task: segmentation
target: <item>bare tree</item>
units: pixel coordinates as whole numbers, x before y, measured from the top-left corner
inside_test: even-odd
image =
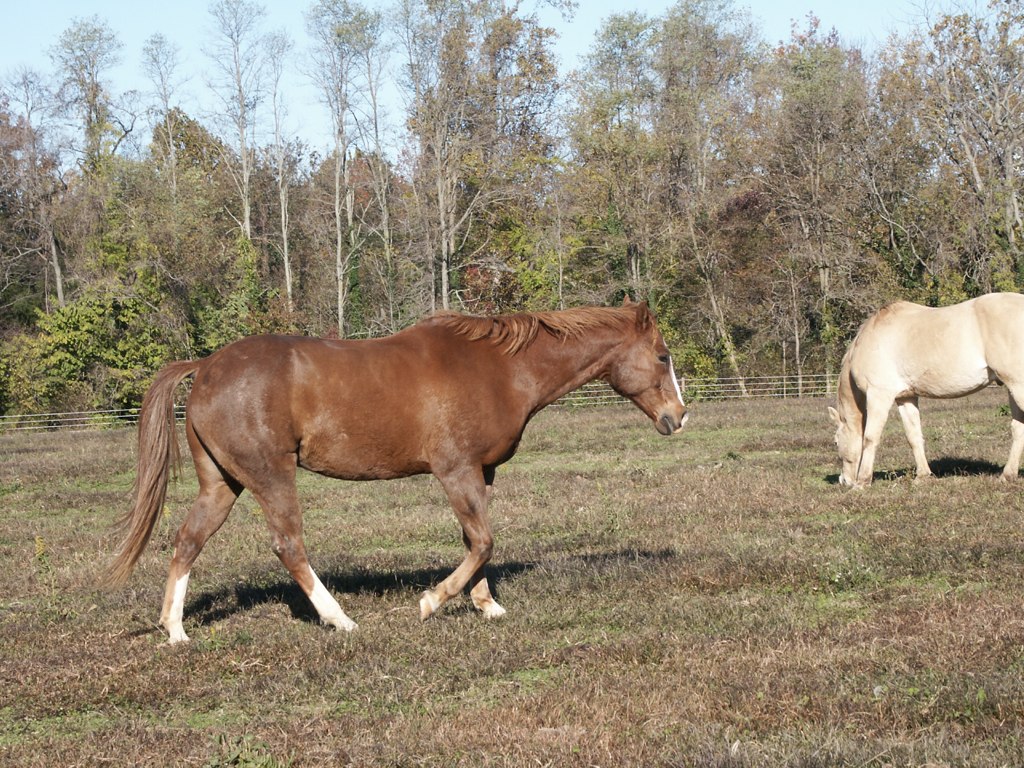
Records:
[[[791,285],[817,286],[817,295],[804,298],[808,309],[816,315],[819,340],[823,342],[825,366],[829,379],[840,354],[837,345],[841,332],[836,317],[836,303],[849,293],[852,275],[857,271],[862,254],[856,246],[857,212],[869,195],[864,188],[861,159],[866,141],[864,119],[868,85],[860,51],[843,47],[834,31],[825,36],[818,35],[818,19],[809,16],[807,32],[793,34],[793,42],[777,52],[764,89],[768,96],[759,112],[768,123],[762,130],[764,169],[760,179],[771,199],[789,255],[801,262],[812,279],[791,281]],[[794,321],[794,330],[803,326]]]
[[[255,166],[256,124],[255,112],[264,96],[264,80],[266,61],[265,40],[259,29],[266,14],[264,6],[250,0],[217,0],[209,9],[215,24],[215,41],[207,53],[214,67],[214,75],[209,84],[222,105],[219,117],[227,122],[234,135],[236,158],[226,158],[239,196],[241,211],[238,223],[244,236],[252,240],[252,178]]]
[[[663,24],[655,65],[662,87],[658,115],[659,146],[663,148],[668,189],[670,239],[681,254],[681,268],[692,269],[705,293],[707,314],[731,371],[744,395],[746,388],[727,310],[729,303],[729,252],[721,237],[721,220],[730,199],[742,188],[745,164],[742,132],[749,127],[748,75],[754,61],[755,39],[748,18],[731,10],[728,2],[717,0],[685,0],[676,5]]]
[[[544,110],[552,107],[558,87],[548,46],[548,34],[532,19],[519,15],[519,4],[443,0],[427,4],[402,0],[399,9],[399,34],[405,57],[404,86],[413,153],[411,175],[419,238],[428,261],[432,286],[432,307],[450,308],[460,268],[472,264],[498,271],[508,268],[497,259],[484,259],[493,227],[472,241],[475,224],[500,215],[505,205],[526,198],[521,192],[528,178],[544,178],[552,143],[542,123]]]
[[[38,257],[46,264],[53,278],[53,287],[58,307],[66,305],[64,269],[63,264],[65,256],[60,247],[57,235],[57,214],[65,186],[60,174],[59,159],[60,147],[48,143],[52,133],[52,122],[57,104],[54,95],[37,72],[23,68],[15,74],[8,89],[11,104],[20,112],[16,127],[19,134],[19,167],[10,169],[11,183],[15,185],[22,202],[20,207],[21,219],[18,225],[27,235],[19,249],[21,258]],[[49,292],[46,291],[46,305],[49,310]]]
[[[1024,4],[1021,0],[991,1],[987,15],[960,14],[943,16],[930,32],[928,47],[922,61],[925,98],[923,113],[939,146],[964,182],[975,203],[977,213],[969,218],[972,227],[979,232],[970,270],[986,290],[1016,289],[1015,275],[1024,267],[1022,201],[1024,190],[1021,160],[1024,143]]]
[[[371,34],[375,16],[358,3],[347,0],[320,0],[307,13],[307,28],[314,41],[312,52],[313,66],[311,75],[330,114],[333,132],[335,251],[336,298],[339,336],[346,333],[346,314],[354,261],[363,239],[355,209],[355,191],[352,179],[352,154],[355,143],[353,124],[353,95],[356,90],[359,60],[374,43]]]
[[[363,85],[362,99],[356,99],[352,105],[356,131],[364,147],[374,214],[373,220],[368,215],[363,223],[367,232],[379,245],[380,255],[372,264],[383,305],[379,309],[377,322],[384,333],[393,333],[401,328],[398,304],[399,277],[397,269],[392,204],[394,181],[392,167],[387,158],[386,118],[381,100],[385,69],[392,50],[385,37],[384,20],[381,12],[371,11],[364,16],[362,25],[364,45],[359,50],[355,66],[361,70],[360,80]]]
[[[295,171],[293,154],[285,138],[283,125],[287,112],[281,88],[287,57],[293,44],[284,33],[274,33],[267,38],[267,52],[270,74],[270,89],[274,131],[271,149],[274,165],[278,194],[280,233],[280,249],[284,273],[286,301],[288,312],[294,312],[293,280],[290,247],[290,224],[289,195]]]
[[[164,163],[173,201],[177,200],[178,169],[177,164],[177,145],[175,138],[177,123],[177,114],[174,103],[179,83],[178,74],[180,59],[178,47],[169,42],[163,34],[157,33],[148,38],[144,43],[142,65],[154,88],[154,95],[158,103],[157,138],[162,144],[164,155]]]
[[[438,299],[442,308],[450,309],[451,275],[455,255],[476,200],[472,199],[460,207],[459,188],[462,181],[462,161],[468,151],[467,115],[471,85],[471,69],[468,58],[473,33],[468,7],[460,0],[443,0],[428,7],[411,0],[402,0],[400,7],[402,40],[406,56],[406,86],[410,103],[409,116],[413,134],[418,144],[413,182],[424,226],[424,245],[430,255],[431,310],[436,309]]]

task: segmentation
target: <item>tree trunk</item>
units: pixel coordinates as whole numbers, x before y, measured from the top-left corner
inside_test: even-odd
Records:
[[[343,183],[345,158],[342,153],[340,145],[336,145],[334,197],[335,239],[335,262],[337,301],[338,335],[341,339],[345,337],[345,317],[347,298],[347,286],[345,256],[345,236],[343,228]]]
[[[712,319],[717,333],[722,342],[729,366],[737,380],[740,391],[745,398],[748,394],[745,381],[739,366],[737,351],[728,329],[726,321],[716,296],[710,279],[705,278],[704,282],[712,312]]]
[[[440,264],[440,286],[439,290],[441,305],[444,310],[450,310],[450,273],[452,257],[453,234],[451,230],[451,218],[449,214],[448,187],[440,161],[436,169],[437,207],[439,230]]]
[[[62,268],[60,262],[58,250],[55,239],[51,230],[48,235],[50,254],[50,260],[54,275],[55,289],[57,296],[58,306],[62,308],[66,305],[65,299]]]
[[[791,272],[789,281],[790,287],[790,293],[792,329],[794,346],[794,356],[797,375],[797,394],[799,398],[803,395],[803,374],[801,352],[801,342],[799,316],[798,291],[795,277]]]
[[[289,313],[294,313],[293,282],[290,258],[289,227],[289,190],[283,167],[279,167],[279,199],[281,226],[281,241],[287,309]]]

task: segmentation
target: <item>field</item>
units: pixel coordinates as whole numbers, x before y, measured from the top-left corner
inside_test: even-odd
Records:
[[[894,413],[876,464],[876,483],[862,494],[841,490],[824,399],[696,404],[685,432],[662,439],[640,412],[628,407],[543,411],[529,427],[518,455],[498,473],[492,512],[497,550],[489,574],[508,616],[488,622],[460,598],[424,624],[418,619],[418,594],[456,566],[463,546],[454,517],[433,477],[359,484],[301,476],[308,545],[314,566],[360,628],[350,635],[324,628],[272,553],[258,506],[245,494],[194,569],[184,620],[193,642],[171,647],[157,624],[172,537],[195,493],[190,471],[171,489],[168,510],[127,588],[105,593],[93,585],[114,547],[113,522],[126,508],[134,473],[134,433],[126,430],[0,436],[0,764],[21,766],[126,765],[265,766],[826,766],[1023,765],[1024,759],[1024,483],[999,482],[1010,435],[1002,391],[989,390],[962,401],[922,403],[925,436],[937,479],[914,483],[912,459]]]

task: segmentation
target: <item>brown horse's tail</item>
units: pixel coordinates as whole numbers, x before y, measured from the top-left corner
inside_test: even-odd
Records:
[[[172,471],[180,467],[180,452],[175,431],[174,393],[179,384],[198,369],[200,361],[178,361],[169,364],[160,370],[144,398],[139,415],[137,475],[134,488],[135,498],[134,506],[120,521],[124,536],[117,554],[109,566],[102,580],[107,587],[119,586],[125,582],[149,541],[165,502],[167,488]]]

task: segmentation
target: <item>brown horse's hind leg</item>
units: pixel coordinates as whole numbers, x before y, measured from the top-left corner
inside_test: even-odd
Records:
[[[481,470],[474,468],[439,477],[463,529],[463,538],[467,551],[464,559],[457,569],[434,589],[425,591],[420,601],[420,618],[426,620],[445,602],[459,593],[467,584],[471,585],[471,597],[476,608],[489,618],[496,618],[505,614],[505,610],[492,597],[484,573],[484,567],[491,557],[493,546],[493,538],[487,515],[487,508],[494,471],[488,472],[486,484]]]
[[[221,527],[242,489],[240,485],[221,470],[209,455],[191,430],[187,430],[200,488],[199,495],[177,534],[165,592],[160,622],[168,631],[170,644],[189,640],[183,628],[182,620],[185,595],[191,567],[208,539]]]
[[[295,486],[295,469],[294,461],[274,470],[272,482],[262,482],[260,488],[249,488],[262,507],[272,534],[272,549],[302,589],[316,610],[322,622],[342,630],[351,631],[357,628],[357,624],[346,614],[310,566],[304,545],[301,511]]]

